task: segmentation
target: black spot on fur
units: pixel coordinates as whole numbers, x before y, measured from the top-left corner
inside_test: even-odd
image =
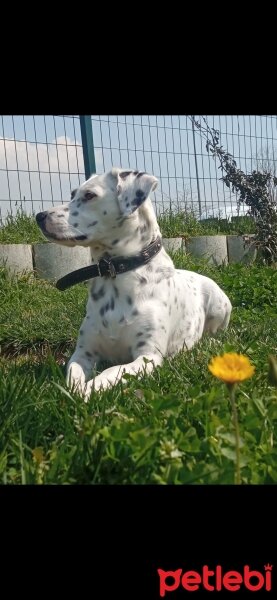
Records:
[[[130,296],[126,296],[127,303],[130,305],[132,305],[133,302],[131,297]]]
[[[65,217],[63,216],[65,215],[60,214],[56,216],[59,218]]]
[[[75,226],[75,228],[79,226],[79,224],[78,223],[74,223],[73,226],[74,228]]]
[[[119,241],[119,239],[116,239],[112,241],[112,245],[116,245]]]
[[[119,323],[120,323],[124,322],[124,318],[125,319],[123,315],[119,321]]]
[[[130,205],[130,203],[128,201],[126,204],[126,207],[129,207]]]
[[[100,312],[100,315],[103,316],[105,312],[105,308],[106,307],[102,306],[99,312]]]
[[[113,288],[115,295],[116,298],[120,297],[119,296],[118,288],[114,285]]]
[[[140,172],[139,174],[138,172],[137,178],[139,178],[143,176],[143,175],[147,173],[144,172]]]
[[[141,336],[145,333],[143,332],[139,332],[135,335],[137,335],[137,337]]]
[[[137,190],[136,194],[136,198],[132,200],[132,205],[138,207],[141,205],[146,198],[146,196],[142,190]]]
[[[125,171],[120,173],[119,172],[119,176],[121,179],[125,179],[133,172],[131,171]]]
[[[72,216],[78,216],[79,215],[79,211],[74,211],[73,213],[72,211]]]
[[[88,228],[89,227],[95,226],[98,222],[97,219],[96,221],[91,222],[93,223],[88,224]]]
[[[134,175],[138,175],[139,172],[136,170],[134,171],[133,172]]]
[[[102,285],[98,291],[99,292],[92,292],[91,295],[94,301],[97,301],[105,295],[105,289]]]
[[[86,356],[91,357],[92,357],[92,354],[88,351],[86,351],[85,354]]]
[[[145,277],[141,277],[140,282],[142,285],[148,284],[147,283],[147,279]]]
[[[139,311],[136,309],[134,309],[131,314],[134,316],[135,316],[139,315]]]
[[[110,307],[109,303],[110,302],[108,302],[105,307],[105,308],[106,313],[109,309],[109,305]]]
[[[68,212],[69,210],[68,206],[67,208],[66,206],[63,210],[65,211],[63,212]]]
[[[81,236],[76,236],[75,239],[76,241],[83,240],[87,239],[87,236],[85,235],[79,235]]]
[[[114,298],[112,297],[110,301],[110,309],[113,310],[114,310],[114,304],[115,306],[114,302]]]
[[[103,212],[103,215],[107,215],[107,211],[105,209]]]
[[[77,188],[71,191],[71,199],[73,199],[76,194],[77,190]]]
[[[82,335],[84,334],[84,331],[82,330],[80,330],[79,334]]]
[[[105,319],[103,321],[102,319],[102,324],[106,329],[108,325],[108,323]]]
[[[136,347],[138,348],[143,346],[147,343],[146,342],[142,340],[143,341],[138,342],[137,346]]]

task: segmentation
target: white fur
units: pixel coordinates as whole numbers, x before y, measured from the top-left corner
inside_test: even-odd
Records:
[[[69,362],[67,372],[67,383],[76,384],[87,400],[92,390],[113,386],[126,372],[137,375],[151,372],[154,367],[161,364],[165,356],[174,355],[181,350],[190,350],[201,338],[204,332],[216,333],[218,329],[228,327],[232,307],[229,299],[213,280],[193,272],[175,269],[172,260],[163,248],[148,264],[112,279],[99,277],[90,281],[86,315],[81,327],[75,351]],[[94,263],[107,251],[111,256],[130,256],[138,253],[161,234],[149,195],[157,184],[157,179],[150,175],[114,168],[111,172],[91,177],[75,193],[71,202],[44,213],[38,220],[40,227],[48,239],[60,244],[90,246]],[[99,360],[108,360],[117,365],[105,370],[93,379],[89,379]],[[86,193],[96,194],[93,198],[85,197]]]

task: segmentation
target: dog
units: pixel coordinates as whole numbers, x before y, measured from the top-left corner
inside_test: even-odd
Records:
[[[107,389],[117,383],[126,373],[138,376],[151,373],[155,367],[162,364],[164,357],[173,356],[181,350],[190,350],[202,337],[204,333],[216,334],[217,330],[228,328],[232,307],[229,299],[218,285],[209,278],[193,272],[177,269],[161,244],[161,234],[149,194],[157,187],[158,178],[144,172],[112,168],[109,172],[99,175],[93,175],[71,194],[71,202],[36,215],[37,224],[48,240],[62,245],[90,247],[97,274],[89,283],[89,294],[85,316],[79,332],[76,348],[67,366],[67,385],[75,384],[86,401],[93,390]],[[104,360],[116,365],[89,379],[99,362]],[[99,265],[106,266],[102,273]]]

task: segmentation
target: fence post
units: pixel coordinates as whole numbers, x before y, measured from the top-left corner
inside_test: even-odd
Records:
[[[195,136],[194,115],[192,115],[192,127],[193,139],[194,151],[195,165],[196,175],[197,185],[198,201],[199,213],[199,217],[201,220],[202,211],[201,202],[200,189],[199,182],[198,167],[197,160],[196,147]]]
[[[84,162],[86,180],[87,179],[96,172],[96,168],[93,138],[91,115],[79,115],[80,119],[80,123],[82,143]]]

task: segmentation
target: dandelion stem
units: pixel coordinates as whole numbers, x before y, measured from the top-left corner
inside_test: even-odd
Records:
[[[240,446],[239,448],[240,443],[239,430],[238,417],[236,404],[235,399],[235,384],[229,384],[228,387],[230,395],[230,399],[232,408],[233,418],[233,422],[235,430],[235,435],[236,457],[236,461],[235,480],[235,484],[241,484],[240,467]]]

